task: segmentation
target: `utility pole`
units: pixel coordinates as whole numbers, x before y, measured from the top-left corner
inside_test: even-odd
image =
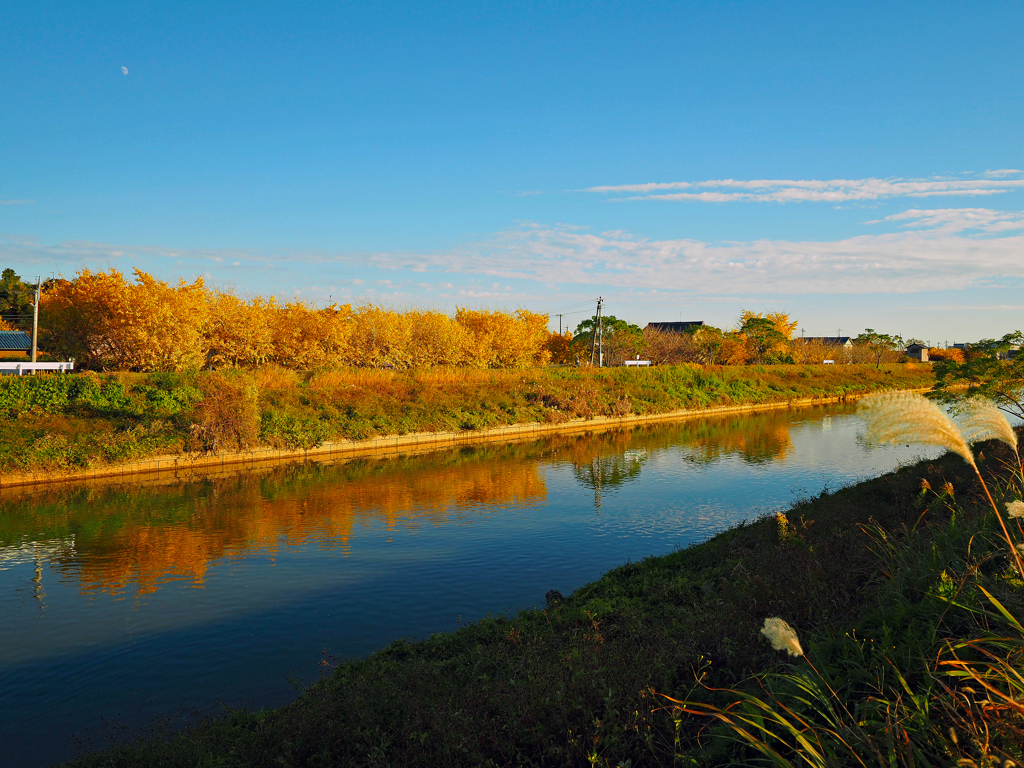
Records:
[[[562,319],[563,315],[562,313],[558,313],[559,323],[559,334],[561,337],[562,333]]]
[[[600,366],[603,362],[603,339],[599,341],[599,337],[603,326],[601,317],[603,298],[599,297],[597,300],[597,305],[594,326],[592,330],[593,335],[592,340],[592,349],[590,361],[590,365],[593,366],[595,359],[595,354],[599,354],[598,361]],[[602,344],[600,353],[598,353],[599,344]]]
[[[40,298],[40,279],[37,275],[37,282],[34,295],[33,308],[33,325],[31,355],[31,362],[35,363],[37,359],[38,318],[38,310]]]
[[[598,320],[599,326],[598,330],[599,334],[599,344],[598,348],[599,360],[599,368],[603,367],[603,314],[600,308],[603,300],[599,298],[599,315]]]

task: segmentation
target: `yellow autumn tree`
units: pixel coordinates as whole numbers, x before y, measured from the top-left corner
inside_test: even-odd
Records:
[[[467,330],[447,314],[436,311],[411,311],[406,314],[412,325],[409,336],[410,346],[408,357],[412,367],[447,366],[463,365],[470,347],[471,337]]]
[[[547,316],[521,309],[513,313],[459,309],[455,317],[433,310],[398,311],[368,304],[354,313],[348,304],[319,308],[305,300],[281,304],[273,297],[244,299],[228,291],[209,289],[199,280],[169,284],[137,269],[131,281],[115,269],[94,272],[84,268],[74,279],[50,281],[41,306],[42,345],[57,356],[76,358],[84,367],[107,370],[184,370],[205,367],[255,367],[274,362],[289,369],[318,370],[345,366],[409,368],[468,365],[483,368],[517,368],[546,363],[557,349],[547,328]],[[570,336],[558,340],[565,346]]]
[[[247,302],[229,292],[217,292],[210,295],[210,319],[207,330],[207,339],[210,363],[215,366],[250,367],[263,365],[275,356],[274,328],[279,308],[273,298],[268,299],[258,296]]]
[[[207,351],[205,329],[209,316],[206,291],[201,277],[190,283],[181,280],[173,286],[135,269],[135,284],[125,280],[123,274],[114,269],[97,273],[84,268],[74,279],[57,281],[40,302],[40,322],[46,347],[55,356],[74,358],[87,368],[149,371],[197,369],[205,363]]]
[[[550,359],[550,352],[544,347],[549,335],[547,328],[548,316],[530,312],[524,309],[518,309],[513,316],[503,312],[457,308],[456,321],[468,331],[471,337],[467,364],[487,368],[520,368],[535,364],[546,364]]]
[[[412,325],[408,316],[398,312],[373,305],[368,305],[359,308],[355,316],[351,344],[350,364],[360,367],[377,368],[409,368],[412,364],[410,352],[412,336]]]
[[[301,300],[277,308],[271,313],[274,348],[274,360],[282,366],[304,370],[339,366],[347,363],[351,356],[352,314],[351,305],[334,305],[321,309]]]
[[[138,282],[128,290],[138,314],[123,327],[124,335],[132,340],[134,359],[129,367],[138,370],[192,370],[202,367],[206,360],[207,352],[205,331],[209,318],[209,306],[203,280],[200,276],[192,284],[180,279],[176,287],[158,280],[137,269],[133,271]]]
[[[544,348],[548,353],[550,361],[559,364],[567,364],[574,361],[575,354],[572,348],[573,333],[567,329],[562,335],[556,332],[551,332],[544,344]]]

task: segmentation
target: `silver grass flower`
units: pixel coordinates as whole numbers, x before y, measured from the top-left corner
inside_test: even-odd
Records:
[[[1007,511],[1010,518],[1024,518],[1024,501],[1016,500],[1006,504]]]
[[[796,634],[787,622],[778,617],[766,618],[761,633],[767,637],[775,650],[785,650],[792,656],[797,657],[805,655]]]
[[[861,401],[858,411],[867,423],[867,441],[878,444],[918,443],[944,447],[960,455],[973,466],[976,466],[971,450],[958,428],[936,404],[917,393],[898,392],[870,397]]]
[[[991,400],[981,397],[972,397],[964,404],[961,431],[968,444],[991,439],[999,440],[1009,445],[1014,451],[1018,451],[1018,436],[1004,414]]]

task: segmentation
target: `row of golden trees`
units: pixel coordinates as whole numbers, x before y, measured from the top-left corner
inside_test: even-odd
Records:
[[[169,285],[136,268],[133,281],[114,269],[103,271],[82,270],[72,279],[47,281],[40,305],[41,348],[59,359],[74,358],[82,367],[98,370],[191,370],[209,367],[254,367],[271,363],[302,370],[345,367],[409,369],[437,366],[461,366],[481,368],[521,368],[550,362],[588,365],[593,343],[594,319],[582,322],[574,335],[549,333],[547,316],[520,309],[513,313],[459,308],[453,316],[434,310],[397,311],[374,305],[318,307],[305,301],[280,302],[274,297],[241,298],[230,292],[207,287],[201,279]],[[667,333],[639,327],[610,316],[603,320],[604,363],[613,366],[639,355],[657,364],[743,365],[747,364],[845,362],[885,362],[899,358],[894,346],[879,360],[867,344],[848,349],[791,337],[798,323],[785,314],[743,311],[734,330],[702,326],[692,333]]]
[[[432,310],[397,311],[377,306],[332,305],[323,309],[305,301],[284,302],[260,296],[249,299],[207,287],[202,279],[170,285],[136,269],[134,282],[116,270],[98,271],[83,270],[72,279],[51,281],[40,302],[41,343],[48,353],[61,359],[73,358],[84,367],[99,370],[186,370],[210,367],[247,367],[276,363],[290,368],[309,369],[347,366],[404,368],[454,365],[484,368],[518,368],[549,362],[547,316],[521,309],[513,313],[458,309],[454,317]]]

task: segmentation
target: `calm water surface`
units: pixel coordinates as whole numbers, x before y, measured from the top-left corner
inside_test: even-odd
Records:
[[[172,725],[222,702],[253,706],[280,705],[296,696],[296,683],[315,680],[324,650],[340,658],[364,655],[400,637],[422,637],[489,614],[540,605],[551,588],[567,594],[619,564],[687,546],[744,519],[791,505],[795,499],[888,470],[922,454],[920,448],[867,448],[857,440],[859,424],[849,408],[833,407],[672,423],[597,434],[563,436],[528,444],[466,448],[420,456],[287,466],[238,474],[6,492],[0,496],[0,764],[36,766],[52,763],[164,719]]]

